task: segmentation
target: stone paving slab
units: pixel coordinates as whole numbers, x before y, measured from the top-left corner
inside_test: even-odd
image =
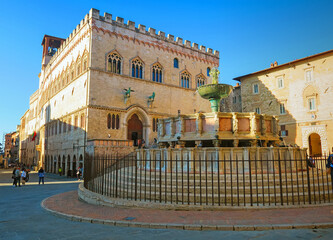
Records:
[[[79,200],[77,191],[70,191],[50,197],[42,201],[42,207],[53,214],[60,216],[73,221],[78,221],[129,227],[142,227],[147,228],[197,230],[222,230],[247,231],[276,229],[333,228],[333,206],[317,206],[302,208],[260,209],[244,209],[240,210],[230,209],[225,209],[221,211],[182,211],[153,209],[133,208],[117,207],[99,206],[88,204]]]

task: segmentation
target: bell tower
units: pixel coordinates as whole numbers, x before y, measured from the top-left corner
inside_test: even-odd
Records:
[[[61,45],[65,39],[55,37],[47,35],[44,35],[44,37],[41,45],[43,46],[42,66],[42,69],[46,68],[45,67]]]

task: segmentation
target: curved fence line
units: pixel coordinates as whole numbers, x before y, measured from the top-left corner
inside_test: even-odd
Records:
[[[98,156],[85,158],[84,186],[90,191],[110,197],[115,198],[143,201],[188,205],[235,206],[273,206],[333,203],[333,195],[331,177],[326,174],[325,158],[307,159],[256,159],[252,160],[240,159],[227,159],[223,160],[215,159],[189,159],[139,160],[133,155],[125,156]]]

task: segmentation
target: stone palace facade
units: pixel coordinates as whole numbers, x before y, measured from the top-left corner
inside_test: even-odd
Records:
[[[196,90],[199,85],[210,83],[209,74],[210,69],[219,66],[219,52],[182,39],[151,28],[147,30],[145,26],[131,21],[124,23],[124,18],[116,17],[115,21],[110,13],[100,17],[100,11],[92,8],[67,39],[45,35],[42,43],[43,49],[42,67],[39,76],[39,89],[30,96],[30,107],[21,118],[20,137],[20,161],[26,164],[44,166],[49,172],[57,172],[60,166],[65,174],[69,174],[82,164],[86,153],[120,153],[125,154],[133,151],[134,146],[142,144],[151,145],[157,137],[158,119],[177,115],[181,113],[210,112],[209,101],[202,101]]]

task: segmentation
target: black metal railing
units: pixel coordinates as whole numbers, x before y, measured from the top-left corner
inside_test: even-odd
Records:
[[[84,186],[91,191],[114,198],[177,204],[199,205],[236,206],[269,206],[331,203],[333,199],[331,176],[326,174],[326,158],[304,159],[256,159],[252,160],[240,159],[231,159],[224,155],[224,160],[200,159],[144,160],[138,160],[133,154],[125,156],[97,156],[93,158],[85,157],[84,180]]]

